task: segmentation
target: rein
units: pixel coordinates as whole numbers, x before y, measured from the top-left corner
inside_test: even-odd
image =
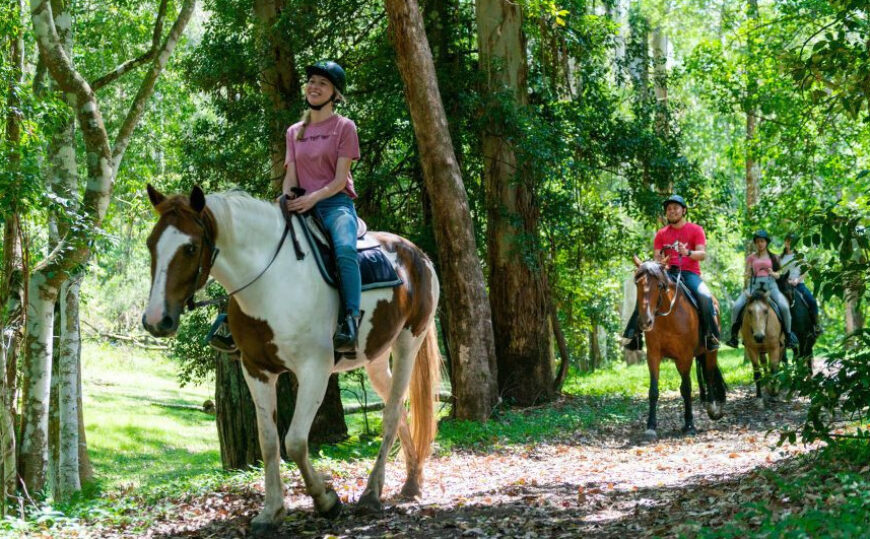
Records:
[[[293,214],[286,209],[286,195],[282,195],[279,200],[279,205],[285,220],[284,230],[272,257],[263,269],[252,279],[246,284],[224,295],[212,299],[194,302],[193,297],[196,291],[201,287],[197,285],[202,271],[202,251],[200,255],[200,261],[194,281],[194,289],[186,302],[188,311],[192,311],[199,307],[221,304],[229,298],[249,287],[265,274],[277,258],[289,233],[292,238],[296,259],[300,260],[304,259],[304,254],[297,239],[293,222]],[[209,267],[209,273],[218,255],[219,250],[209,236],[208,231],[204,222],[197,220],[197,224],[203,228],[205,240],[212,249],[212,255]]]

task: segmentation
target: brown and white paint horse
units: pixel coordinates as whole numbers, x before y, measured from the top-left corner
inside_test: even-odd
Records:
[[[277,204],[258,200],[239,192],[206,195],[196,186],[189,196],[165,196],[149,185],[148,197],[160,216],[147,241],[151,256],[152,286],[142,325],[156,337],[174,334],[187,299],[212,276],[231,292],[255,280],[233,296],[228,313],[230,328],[241,351],[244,375],[254,400],[265,472],[265,507],[253,521],[254,528],[267,528],[279,524],[286,514],[279,462],[279,443],[276,419],[276,381],[279,374],[290,369],[299,381],[294,414],[284,442],[288,453],[297,464],[317,512],[330,517],[338,515],[342,504],[333,490],[327,489],[309,461],[307,439],[315,414],[324,397],[330,374],[365,366],[373,386],[384,401],[383,440],[372,471],[358,505],[366,510],[380,510],[386,460],[398,433],[406,462],[407,478],[401,492],[407,498],[421,494],[424,461],[429,455],[436,430],[434,401],[440,376],[440,360],[433,321],[439,297],[439,285],[432,263],[420,249],[397,235],[370,232],[391,259],[404,283],[397,287],[364,291],[357,359],[334,362],[332,337],[339,309],[338,293],[323,281],[306,241],[301,244],[306,256],[298,261],[291,246],[285,246],[265,272],[257,278],[275,252],[284,228],[284,219]],[[403,405],[410,386],[410,422]]]

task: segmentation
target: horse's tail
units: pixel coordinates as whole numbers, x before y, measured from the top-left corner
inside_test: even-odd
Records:
[[[420,466],[431,453],[433,442],[437,431],[436,410],[435,401],[440,386],[441,366],[441,358],[437,340],[434,321],[432,321],[414,363],[410,385],[410,392],[411,432],[416,457]]]

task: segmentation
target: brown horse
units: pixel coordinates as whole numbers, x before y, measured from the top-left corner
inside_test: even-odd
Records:
[[[699,316],[696,309],[668,276],[664,265],[655,261],[642,262],[634,256],[637,269],[635,275],[638,303],[638,327],[646,333],[647,351],[647,361],[650,374],[649,401],[649,413],[645,437],[651,441],[657,438],[656,408],[659,394],[658,385],[661,360],[666,357],[674,360],[681,377],[680,390],[684,405],[684,425],[682,433],[692,435],[696,433],[693,421],[691,397],[691,374],[692,358],[696,359],[699,391],[710,419],[722,418],[726,388],[717,361],[717,351],[707,350],[699,334]],[[714,306],[718,313],[718,302],[714,299]]]
[[[785,335],[782,330],[782,326],[774,310],[770,305],[768,292],[759,290],[752,295],[746,304],[741,328],[741,332],[747,354],[753,366],[754,379],[756,384],[756,396],[759,406],[764,407],[765,396],[769,398],[775,396],[778,392],[776,385],[772,383],[761,383],[769,380],[768,376],[776,373],[779,369],[779,364],[785,349]]]
[[[292,422],[284,440],[288,455],[295,461],[318,513],[331,518],[340,512],[341,502],[309,462],[307,439],[315,414],[324,396],[331,373],[364,367],[376,392],[385,401],[382,442],[366,487],[358,503],[363,509],[380,510],[386,463],[397,435],[401,441],[407,473],[402,495],[413,498],[421,493],[424,463],[429,455],[436,430],[434,400],[441,370],[434,321],[440,286],[431,262],[417,247],[397,235],[369,232],[390,259],[403,282],[399,286],[363,291],[359,343],[355,359],[344,358],[335,365],[332,339],[339,308],[338,291],[329,287],[321,276],[310,246],[304,242],[297,257],[291,247],[283,249],[285,221],[277,204],[258,200],[238,191],[206,196],[197,186],[189,196],[166,197],[148,185],[148,195],[160,216],[148,239],[151,261],[152,286],[142,325],[155,336],[173,335],[186,303],[211,275],[233,294],[228,313],[230,327],[240,349],[244,376],[256,406],[257,424],[265,474],[265,504],[252,523],[255,529],[268,529],[281,523],[286,512],[280,470],[276,407],[276,381],[280,373],[290,370],[296,375],[298,386]],[[410,420],[403,404],[410,392]]]

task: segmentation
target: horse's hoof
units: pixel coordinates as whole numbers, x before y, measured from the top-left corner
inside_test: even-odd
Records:
[[[357,503],[357,510],[361,513],[366,514],[379,513],[383,511],[383,505],[377,495],[372,491],[368,491],[361,496]]]
[[[766,404],[764,398],[760,397],[759,397],[755,399],[755,404],[757,409],[762,410],[766,409]]]
[[[693,425],[688,425],[690,426],[684,426],[682,429],[682,434],[686,436],[694,436],[698,433]]]
[[[657,440],[657,434],[655,430],[653,429],[647,429],[644,433],[644,438],[646,441],[653,442]]]
[[[723,406],[717,402],[713,402],[707,403],[706,408],[708,415],[709,419],[716,420],[721,419],[724,414],[723,411]]]
[[[420,497],[422,493],[419,485],[415,482],[406,482],[401,490],[400,495],[403,499],[410,500],[416,499]]]
[[[329,520],[334,520],[342,513],[343,509],[343,503],[337,497],[332,507],[325,511],[319,512],[319,515]]]

